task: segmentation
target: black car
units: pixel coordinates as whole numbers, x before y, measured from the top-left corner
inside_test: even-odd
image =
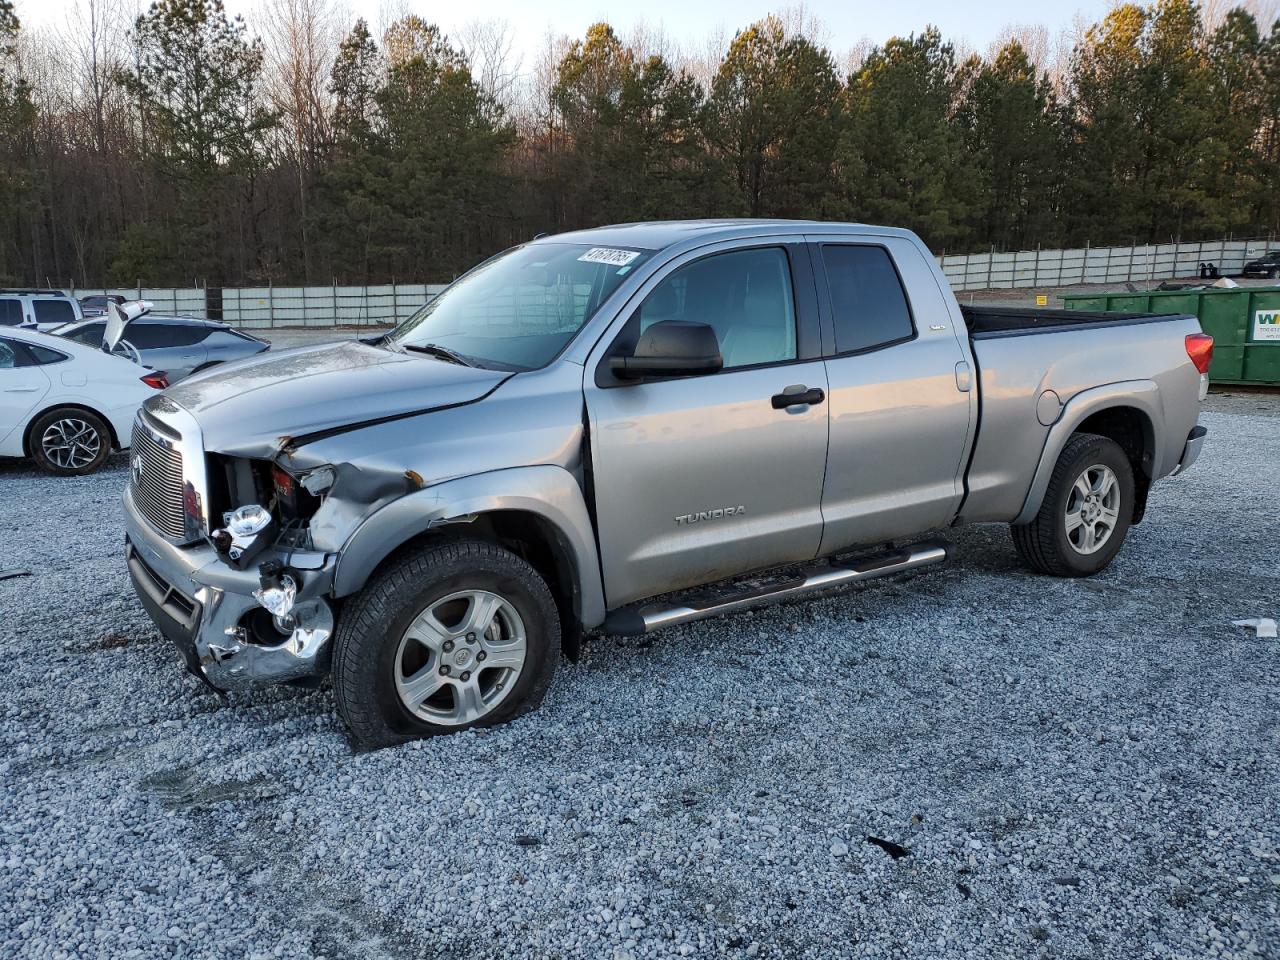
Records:
[[[1280,250],[1267,253],[1259,258],[1249,262],[1243,268],[1242,275],[1246,277],[1264,277],[1274,279],[1280,276]]]

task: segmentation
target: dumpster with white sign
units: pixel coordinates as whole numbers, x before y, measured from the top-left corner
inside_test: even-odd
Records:
[[[1079,294],[1063,296],[1066,308],[1072,310],[1193,314],[1199,319],[1203,330],[1214,338],[1214,353],[1208,375],[1213,383],[1280,385],[1280,286],[1267,286]]]

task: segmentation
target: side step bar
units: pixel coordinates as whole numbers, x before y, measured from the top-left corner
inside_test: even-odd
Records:
[[[935,540],[916,543],[900,549],[876,555],[814,566],[789,579],[736,592],[731,588],[723,593],[683,605],[665,606],[654,604],[624,608],[610,612],[601,628],[602,633],[617,635],[641,635],[663,628],[740,610],[763,603],[791,598],[817,591],[882,577],[944,562],[949,558],[949,543]]]

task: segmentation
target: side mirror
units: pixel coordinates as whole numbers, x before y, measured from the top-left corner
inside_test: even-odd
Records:
[[[717,336],[711,327],[701,323],[673,320],[667,320],[652,324],[643,332],[630,355],[616,355],[611,357],[609,363],[611,371],[618,379],[631,380],[657,376],[685,376],[718,372],[724,367]]]

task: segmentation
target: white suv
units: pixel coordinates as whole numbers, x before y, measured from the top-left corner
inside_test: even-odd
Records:
[[[83,316],[79,301],[58,289],[22,289],[0,288],[0,327],[17,326],[37,329],[42,332],[48,332],[59,326],[81,320]]]

